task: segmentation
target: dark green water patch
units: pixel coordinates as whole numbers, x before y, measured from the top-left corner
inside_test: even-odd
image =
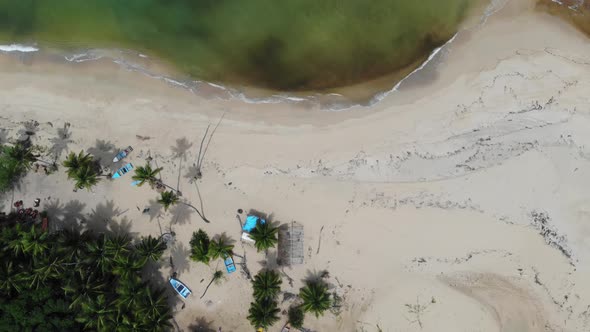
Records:
[[[214,82],[251,85],[281,90],[297,90],[320,89],[350,85],[391,73],[410,64],[450,38],[468,10],[471,0],[170,0],[0,0],[0,40],[7,42],[33,42],[68,49],[91,47],[124,47],[160,57],[194,77]]]

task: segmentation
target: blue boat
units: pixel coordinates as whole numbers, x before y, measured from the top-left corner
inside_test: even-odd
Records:
[[[224,261],[228,274],[236,271],[236,268],[233,259],[230,255],[226,255],[228,256],[225,256]]]
[[[186,299],[192,292],[191,291],[188,287],[178,280],[174,278],[170,278],[169,282],[177,293],[182,297]]]
[[[120,177],[126,174],[132,170],[133,170],[134,166],[130,163],[129,163],[119,169],[113,174],[112,178],[115,179]]]
[[[114,157],[113,162],[115,163],[122,160],[123,159],[133,151],[133,147],[129,146],[127,148],[122,151],[121,151]]]

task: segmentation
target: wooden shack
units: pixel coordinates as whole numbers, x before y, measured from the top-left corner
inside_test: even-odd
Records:
[[[278,238],[278,255],[277,260],[280,265],[286,265],[303,264],[304,260],[304,229],[302,225],[294,221],[284,224],[279,227]]]

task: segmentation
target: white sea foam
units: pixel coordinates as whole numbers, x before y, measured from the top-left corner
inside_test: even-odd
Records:
[[[0,45],[0,51],[5,52],[35,52],[39,50],[37,47],[27,45],[15,44],[11,44],[9,45]]]
[[[87,61],[91,61],[101,59],[102,55],[95,54],[90,51],[86,52],[64,56],[67,61],[79,63]]]
[[[401,80],[391,89],[387,91],[379,93],[374,96],[369,103],[370,106],[384,99],[388,95],[393,92],[398,91],[399,87],[409,78],[415,74],[423,69],[427,64],[431,62],[434,58],[444,47],[453,42],[459,33],[458,31],[454,36],[441,46],[432,51],[428,57],[419,67],[415,69]]]

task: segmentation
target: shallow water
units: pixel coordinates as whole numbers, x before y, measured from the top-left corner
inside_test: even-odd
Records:
[[[311,90],[350,85],[382,76],[413,64],[453,36],[469,8],[470,0],[428,0],[416,1],[394,0],[248,0],[84,0],[0,0],[0,39],[2,43],[25,42],[71,50],[93,47],[106,48],[128,48],[167,60],[181,71],[194,77],[212,82],[258,86],[279,90]]]

